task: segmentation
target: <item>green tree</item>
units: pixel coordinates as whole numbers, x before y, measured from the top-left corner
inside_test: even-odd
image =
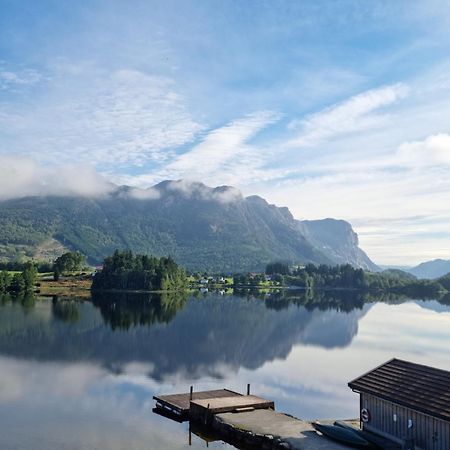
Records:
[[[11,277],[8,271],[4,270],[5,271],[0,272],[0,292],[5,292],[9,289],[11,281]]]
[[[38,272],[36,267],[33,263],[29,262],[30,263],[26,263],[25,267],[22,273],[22,276],[25,290],[30,291],[34,289],[35,284]]]
[[[11,290],[17,292],[21,292],[26,290],[26,284],[22,273],[17,273],[13,275],[12,281],[10,287]]]
[[[289,275],[290,273],[290,269],[289,264],[288,264],[284,262],[274,262],[267,264],[265,274],[271,275],[276,274],[285,275]]]
[[[54,261],[53,268],[55,275],[55,279],[60,277],[55,274],[62,274],[66,272],[78,271],[82,269],[85,263],[85,257],[81,253],[77,252],[67,252],[59,257]]]

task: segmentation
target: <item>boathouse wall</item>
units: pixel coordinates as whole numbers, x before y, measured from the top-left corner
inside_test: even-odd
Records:
[[[402,406],[367,393],[361,392],[361,410],[366,409],[369,413],[369,420],[362,423],[365,430],[377,433],[396,441],[401,444],[406,437],[414,437],[415,447],[425,450],[450,450],[450,422],[444,421],[423,413]],[[408,429],[408,422],[413,427]]]

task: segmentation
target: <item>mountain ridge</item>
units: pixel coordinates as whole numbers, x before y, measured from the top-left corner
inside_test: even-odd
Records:
[[[408,268],[408,272],[416,276],[417,278],[432,279],[438,278],[450,272],[450,260],[438,259],[423,262],[416,266],[409,269]]]
[[[44,245],[48,248],[51,241],[61,252],[61,247],[82,252],[95,264],[116,249],[128,248],[136,252],[151,253],[156,256],[171,255],[181,264],[191,270],[228,271],[261,270],[268,261],[283,260],[294,263],[337,264],[349,263],[367,270],[379,269],[359,247],[358,238],[348,222],[332,219],[309,221],[296,220],[287,207],[278,207],[255,195],[244,197],[238,189],[230,186],[207,187],[203,183],[167,180],[147,189],[140,189],[128,186],[116,186],[109,194],[97,197],[76,197],[60,196],[28,197],[0,201],[0,258],[12,259],[22,255],[33,257]]]

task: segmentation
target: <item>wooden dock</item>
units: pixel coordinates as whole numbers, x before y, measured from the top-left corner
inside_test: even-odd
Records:
[[[220,439],[234,445],[260,449],[275,450],[287,449],[296,450],[345,450],[350,447],[330,440],[317,433],[311,423],[296,418],[288,415],[276,412],[274,402],[250,394],[250,386],[247,386],[247,396],[227,389],[194,392],[192,387],[190,393],[154,396],[156,403],[154,412],[180,422],[187,420],[201,431],[202,435],[208,436],[208,440]],[[378,443],[382,449],[397,450],[397,446],[379,438]]]
[[[196,392],[192,391],[188,393],[175,394],[169,395],[154,396],[153,398],[156,402],[156,410],[163,415],[169,414],[178,417],[182,420],[188,420],[191,406],[191,401],[200,401],[205,400],[211,402],[212,399],[216,399],[216,405],[217,403],[217,399],[226,398],[228,399],[236,397],[244,397],[243,395],[234,391],[226,389],[222,389],[218,390],[202,391]]]

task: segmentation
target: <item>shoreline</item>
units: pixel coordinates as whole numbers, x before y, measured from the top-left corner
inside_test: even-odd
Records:
[[[263,292],[280,291],[323,292],[349,292],[381,294],[393,294],[409,296],[411,295],[406,285],[405,289],[399,288],[388,288],[384,289],[374,288],[359,288],[329,287],[323,286],[315,288],[307,288],[300,286],[289,286],[285,285],[275,286],[257,286],[226,284],[212,284],[208,285],[190,284],[183,289],[163,290],[139,290],[117,289],[104,289],[92,290],[92,279],[88,278],[79,279],[77,278],[68,277],[57,281],[50,279],[38,279],[35,293],[45,295],[58,295],[81,296],[86,297],[95,292],[127,293],[134,294],[156,294],[196,292],[204,290],[213,291],[245,291],[250,293],[253,291]],[[449,290],[441,290],[435,294],[443,296],[449,294]],[[428,298],[434,297],[421,292],[419,297]]]

